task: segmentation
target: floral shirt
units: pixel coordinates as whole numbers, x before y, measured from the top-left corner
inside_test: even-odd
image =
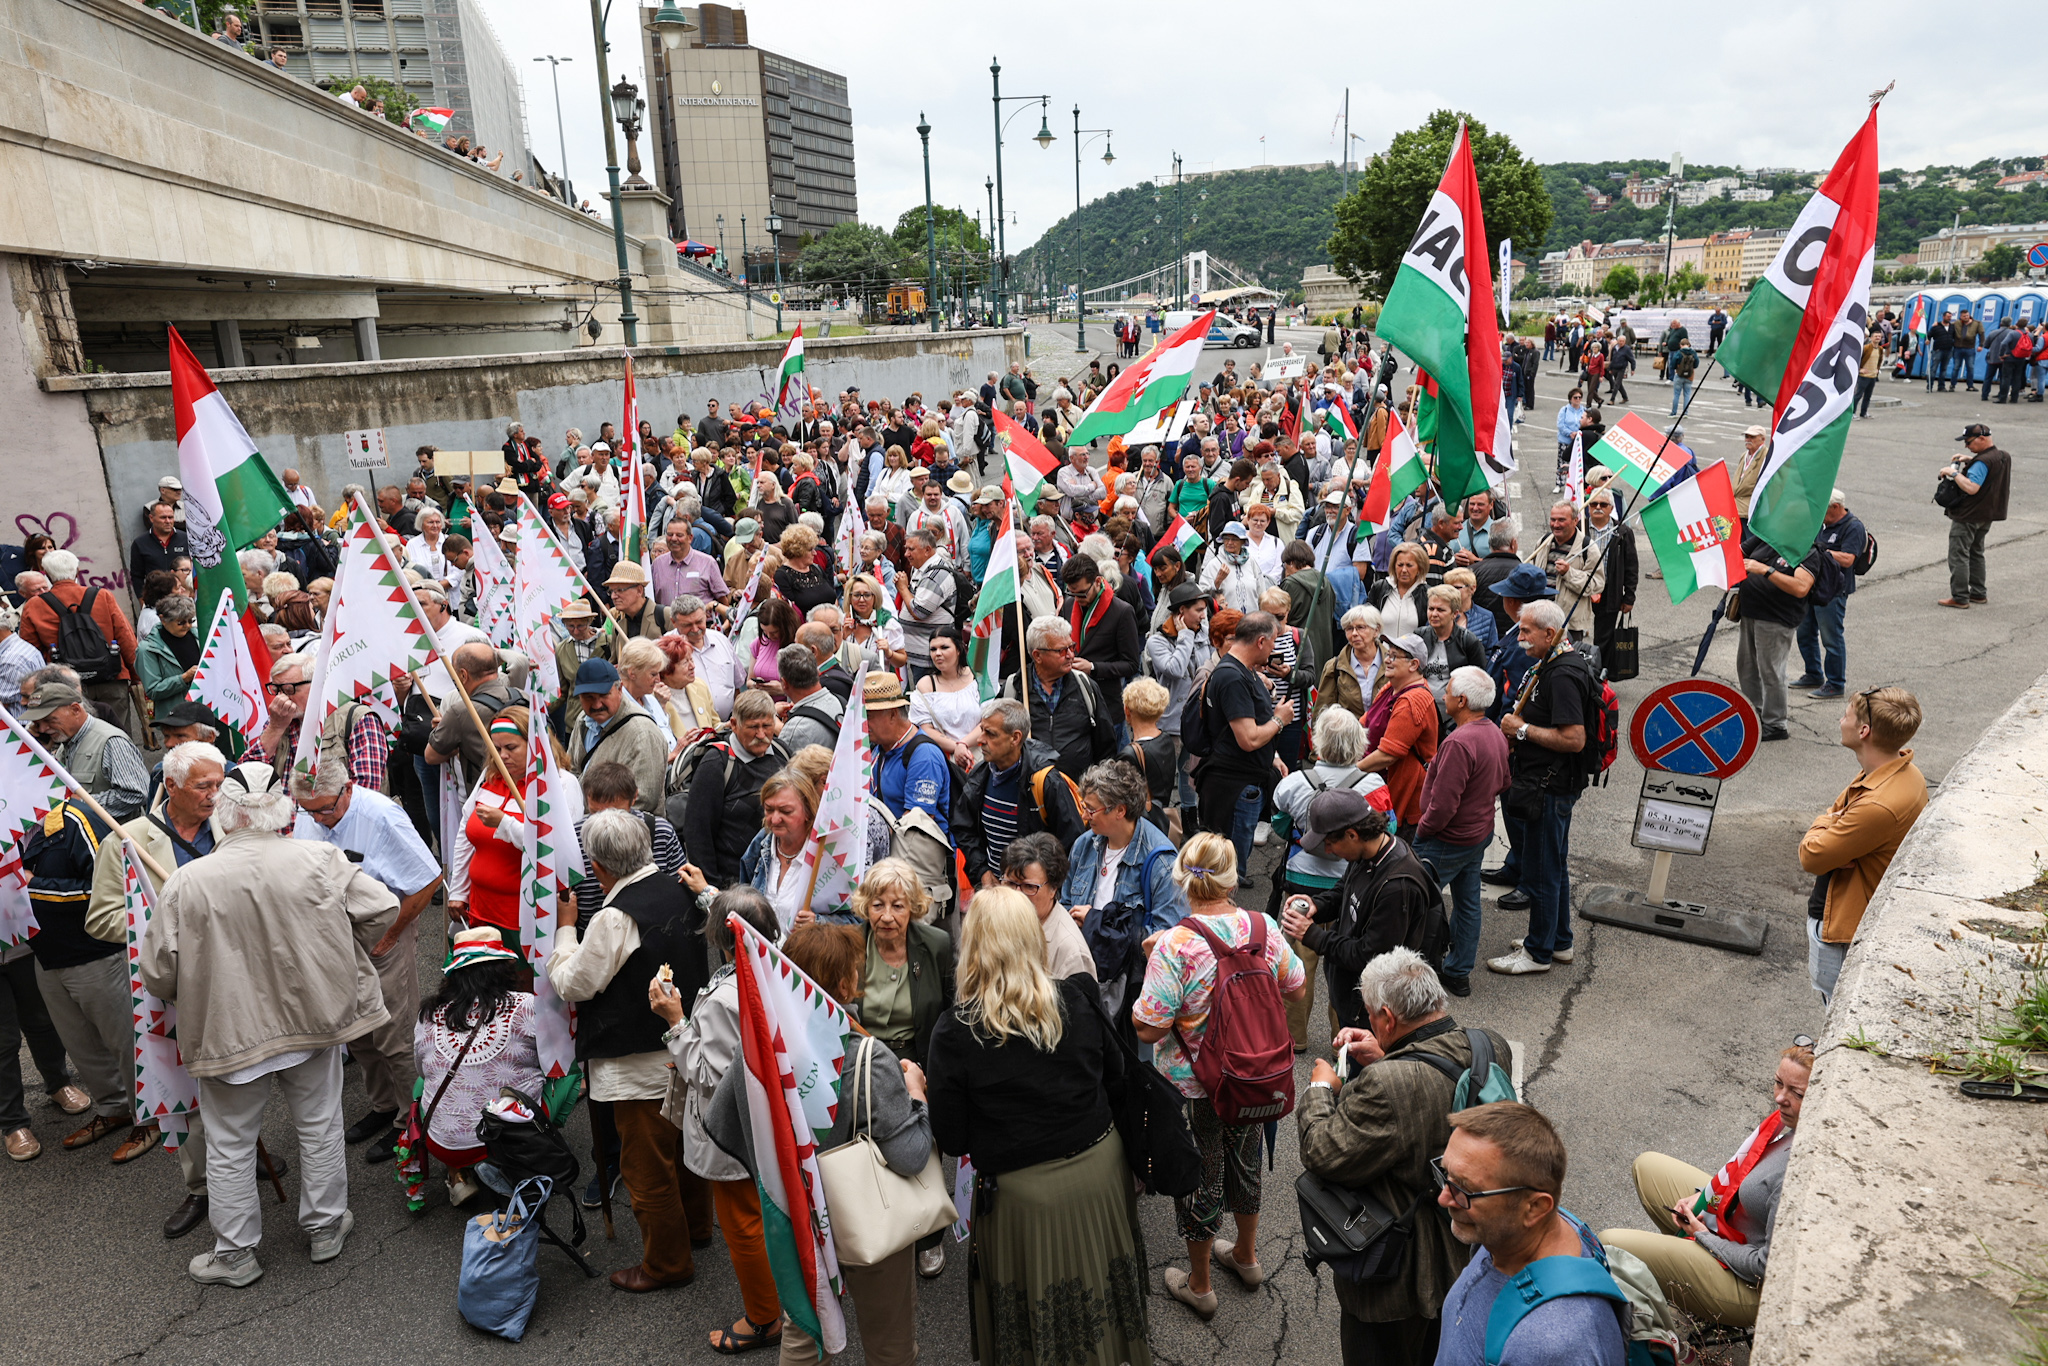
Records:
[[[1148,962],[1143,988],[1132,1011],[1137,1022],[1155,1028],[1178,1027],[1156,1045],[1154,1064],[1187,1097],[1202,1097],[1205,1093],[1194,1077],[1191,1061],[1180,1045],[1182,1036],[1198,1050],[1206,1030],[1210,997],[1216,981],[1217,960],[1207,940],[1193,930],[1176,926],[1159,937]],[[1299,989],[1305,981],[1304,965],[1271,917],[1259,914],[1265,925],[1265,955],[1284,993]],[[1232,948],[1247,943],[1251,936],[1251,912],[1235,909],[1224,915],[1203,917],[1205,928]]]

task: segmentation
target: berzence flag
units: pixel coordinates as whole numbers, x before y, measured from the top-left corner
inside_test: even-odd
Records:
[[[1824,517],[1852,421],[1853,400],[1866,338],[1878,208],[1876,106],[1793,225],[1780,252],[1748,298],[1716,355],[1724,370],[1751,389],[1774,397],[1771,447],[1751,498],[1749,521],[1752,531],[1795,564],[1808,554]]]
[[[1672,602],[1680,602],[1703,587],[1725,589],[1744,580],[1741,551],[1741,526],[1728,469],[1724,462],[1715,462],[1642,508],[1641,527],[1659,562]]]
[[[1439,392],[1435,446],[1437,476],[1447,500],[1453,502],[1490,487],[1483,456],[1512,459],[1503,434],[1511,435],[1502,404],[1500,341],[1493,297],[1491,263],[1468,129],[1461,124],[1449,162],[1388,292],[1376,331],[1413,359],[1435,379]]]

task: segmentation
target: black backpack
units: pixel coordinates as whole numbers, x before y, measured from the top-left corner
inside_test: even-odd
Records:
[[[74,670],[84,684],[118,681],[122,667],[121,653],[108,639],[91,614],[100,589],[87,587],[78,608],[69,607],[52,590],[42,593],[41,598],[54,612],[58,625],[55,661]]]

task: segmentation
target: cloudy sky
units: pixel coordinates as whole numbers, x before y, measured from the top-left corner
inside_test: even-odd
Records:
[[[1074,205],[1073,106],[1080,104],[1083,128],[1112,128],[1116,163],[1104,166],[1098,139],[1082,155],[1083,199],[1169,175],[1176,150],[1190,171],[1338,160],[1345,86],[1360,161],[1441,106],[1465,109],[1542,161],[1685,156],[1688,162],[1824,169],[1855,130],[1870,92],[1897,78],[1880,133],[1887,168],[2042,153],[2021,130],[2048,107],[2037,87],[2014,77],[2008,90],[1974,85],[1965,99],[1935,71],[1984,61],[1980,32],[1970,24],[1927,26],[1923,9],[1888,0],[1858,5],[1849,24],[1841,6],[1793,2],[1695,12],[1602,3],[1574,5],[1564,25],[1543,17],[1542,7],[1479,0],[1462,8],[1456,33],[1442,27],[1441,12],[1393,5],[1371,25],[1331,23],[1324,45],[1305,11],[1262,29],[1251,7],[1192,0],[1172,6],[1042,3],[1019,23],[962,22],[976,8],[909,0],[869,0],[858,7],[792,0],[748,10],[752,43],[849,77],[861,220],[886,225],[923,200],[918,117],[930,120],[934,200],[975,211],[994,166],[989,60],[1000,56],[1004,94],[1050,95],[1051,148],[1037,148],[1038,109],[1015,105],[1003,153],[1010,250],[1023,248]],[[595,196],[605,185],[592,40],[579,5],[556,0],[482,0],[514,64],[527,73],[528,127],[538,155],[556,161],[554,99],[542,53],[575,58],[561,70],[569,168],[580,194]],[[630,0],[617,0],[610,20],[614,63],[645,89]],[[1666,61],[1671,43],[1684,46],[1683,70]],[[1588,39],[1612,40],[1596,62]]]

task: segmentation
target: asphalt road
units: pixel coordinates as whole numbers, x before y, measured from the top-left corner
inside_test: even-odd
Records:
[[[738,1317],[739,1298],[720,1248],[702,1254],[694,1286],[635,1298],[583,1277],[555,1250],[541,1249],[541,1298],[526,1343],[516,1347],[466,1328],[454,1309],[463,1216],[440,1202],[409,1216],[388,1172],[350,1156],[354,1236],[338,1261],[313,1267],[291,1211],[266,1195],[265,1277],[247,1290],[196,1287],[183,1272],[207,1233],[166,1244],[159,1225],[183,1194],[174,1160],[160,1152],[122,1169],[108,1164],[111,1142],[70,1154],[57,1145],[72,1125],[52,1109],[34,1109],[44,1156],[0,1171],[0,1243],[12,1249],[19,1359],[42,1363],[407,1361],[445,1362],[569,1356],[592,1361],[709,1360],[705,1333]],[[1644,1224],[1627,1177],[1636,1153],[1658,1148],[1712,1170],[1764,1113],[1774,1056],[1798,1031],[1818,1032],[1823,1012],[1806,979],[1802,917],[1806,886],[1792,852],[1798,836],[1854,772],[1835,735],[1840,706],[1795,695],[1791,742],[1764,746],[1749,768],[1726,785],[1707,855],[1677,860],[1672,896],[1763,913],[1771,923],[1763,955],[1750,958],[1577,920],[1577,960],[1544,976],[1510,979],[1479,973],[1457,1018],[1493,1026],[1518,1043],[1526,1097],[1557,1121],[1572,1154],[1566,1204],[1596,1227]],[[2031,580],[2048,510],[2041,485],[2048,410],[2025,404],[2010,415],[1970,394],[1938,395],[1887,382],[1879,395],[1906,400],[1855,424],[1840,483],[1882,542],[1882,558],[1848,610],[1851,689],[1897,683],[1915,690],[1927,714],[1916,756],[1935,783],[2042,667],[2038,644],[2048,611]],[[1315,1366],[1338,1361],[1335,1300],[1295,1259],[1295,1138],[1284,1123],[1268,1184],[1260,1255],[1272,1274],[1265,1290],[1247,1293],[1219,1279],[1225,1308],[1206,1326],[1158,1290],[1156,1272],[1179,1257],[1169,1205],[1147,1200],[1141,1217],[1155,1273],[1151,1340],[1160,1363],[1279,1361]],[[1981,419],[2016,458],[2012,517],[1990,537],[1990,608],[1958,613],[1932,605],[1945,593],[1945,522],[1930,500],[1932,475],[1964,423]],[[1628,843],[1640,773],[1625,751],[1608,784],[1581,799],[1574,827],[1574,884],[1643,885],[1651,859]],[[1642,678],[1618,687],[1625,706],[1688,670],[1711,603],[1703,596],[1674,607],[1654,579],[1641,586]],[[965,1258],[955,1250],[943,1278],[920,1289],[919,1338],[927,1362],[967,1361]],[[1549,426],[1567,383],[1546,367],[1524,440],[1529,467],[1517,508],[1539,522],[1548,491]],[[1734,453],[1746,415],[1724,379],[1706,386],[1685,425],[1703,453]],[[595,1229],[587,1249],[602,1272],[633,1264],[640,1248],[630,1214],[622,1210],[615,1243]],[[1481,952],[1504,953],[1522,928],[1520,917],[1492,910],[1490,894]],[[289,1118],[275,1105],[266,1125],[270,1150],[297,1159]],[[1715,641],[1705,673],[1733,683],[1733,635]],[[1670,390],[1646,381],[1635,387],[1647,419],[1664,413]],[[354,1068],[347,1070],[349,1116],[365,1108]]]

